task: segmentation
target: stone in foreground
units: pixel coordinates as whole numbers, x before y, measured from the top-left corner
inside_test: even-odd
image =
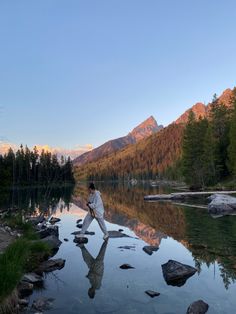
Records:
[[[53,271],[62,269],[65,265],[65,260],[63,259],[57,259],[53,260],[54,259],[43,262],[39,267],[38,270],[40,272],[53,272]]]
[[[81,244],[87,244],[88,242],[88,238],[84,237],[75,236],[74,243]]]
[[[209,305],[204,302],[205,301],[200,300],[195,302],[190,305],[187,311],[187,314],[203,314],[207,313],[208,309],[209,309]]]
[[[148,290],[144,292],[146,293],[146,294],[152,298],[160,296],[160,293],[150,290]]]
[[[128,264],[124,264],[120,266],[120,269],[125,270],[131,269],[135,269],[135,268]]]
[[[215,194],[211,196],[208,198],[212,201],[211,202],[208,206],[208,212],[212,214],[229,214],[235,211],[236,211],[236,197],[228,196],[230,195],[220,194]]]
[[[173,260],[169,260],[167,264],[162,265],[162,269],[164,278],[165,279],[167,284],[169,285],[181,287],[185,284],[187,280],[197,272],[197,269],[191,266],[179,263],[179,262]]]
[[[155,252],[159,250],[159,247],[157,246],[145,246],[144,248],[143,246],[143,251],[149,255],[152,255],[154,251]]]

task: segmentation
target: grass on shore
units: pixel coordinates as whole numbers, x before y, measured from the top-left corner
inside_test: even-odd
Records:
[[[22,223],[22,220],[18,227],[23,233],[22,237],[16,240],[11,244],[8,247],[0,256],[0,302],[4,301],[4,300],[14,289],[16,287],[22,276],[25,272],[32,271],[44,258],[50,254],[50,248],[47,244],[36,240],[38,239],[33,228],[33,226],[27,223]],[[13,218],[11,226],[15,223]]]

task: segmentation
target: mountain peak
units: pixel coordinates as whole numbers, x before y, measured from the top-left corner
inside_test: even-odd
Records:
[[[204,118],[205,117],[207,112],[207,108],[204,104],[199,102],[200,103],[197,103],[181,115],[175,122],[176,124],[187,123],[190,111],[192,111],[195,115],[196,119],[199,119],[200,117]]]
[[[158,125],[154,117],[152,116],[151,116],[148,118],[132,130],[133,131],[128,134],[136,141],[138,141],[149,136],[163,128],[163,126],[158,126]]]
[[[80,156],[73,161],[77,165],[82,165],[93,161],[108,155],[123,148],[128,145],[136,143],[141,140],[159,131],[163,126],[159,126],[153,116],[151,116],[136,127],[127,135],[123,137],[112,140],[109,141],[91,151],[84,154]]]

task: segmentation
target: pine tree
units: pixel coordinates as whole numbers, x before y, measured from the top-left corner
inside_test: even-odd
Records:
[[[232,117],[230,123],[229,140],[230,142],[228,150],[228,156],[229,158],[228,163],[228,167],[231,174],[236,178],[236,88],[234,91],[233,108],[233,112]]]

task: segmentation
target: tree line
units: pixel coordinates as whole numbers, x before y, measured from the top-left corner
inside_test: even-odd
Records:
[[[10,147],[9,152],[3,155],[0,155],[0,186],[30,185],[35,184],[43,185],[69,183],[74,183],[73,169],[72,164],[70,157],[66,158],[62,156],[59,161],[57,155],[56,155],[44,150],[40,154],[35,146],[33,150],[31,150],[26,146],[21,145],[19,149],[15,153]]]
[[[236,89],[234,89],[231,102],[231,106],[226,106],[219,101],[215,95],[207,118],[201,118],[197,120],[193,112],[190,112],[187,124],[184,133],[182,151],[183,149],[182,160],[182,172],[186,182],[193,188],[203,188],[207,186],[214,185],[227,178],[236,179]]]

